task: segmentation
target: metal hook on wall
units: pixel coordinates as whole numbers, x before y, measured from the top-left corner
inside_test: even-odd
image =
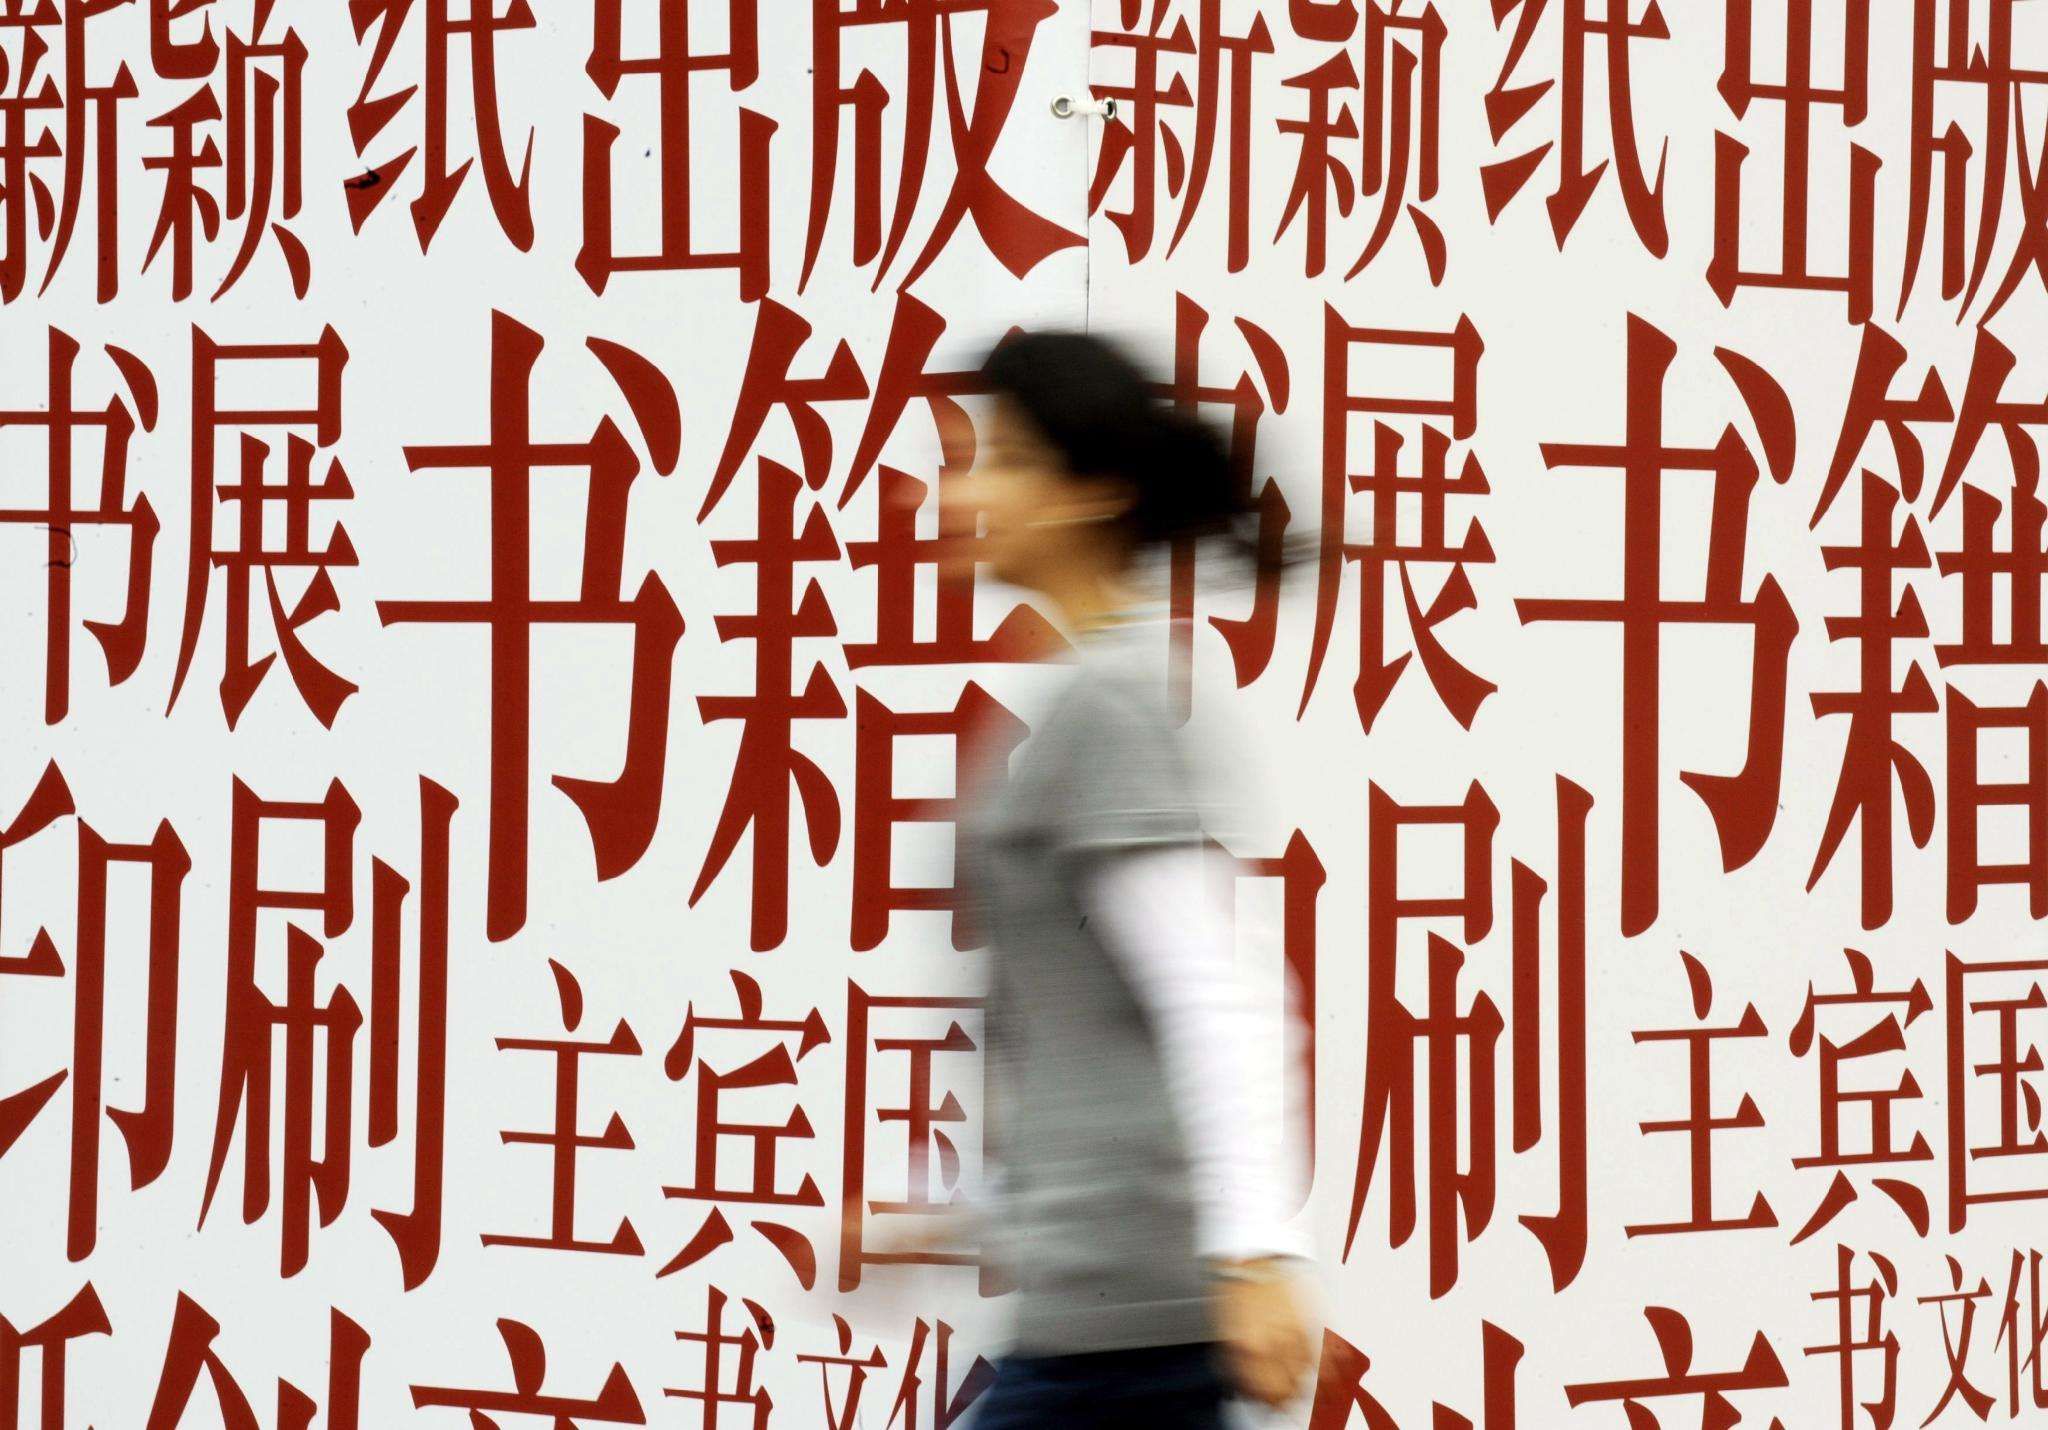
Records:
[[[1078,114],[1095,116],[1107,119],[1114,119],[1117,112],[1117,103],[1115,98],[1077,100],[1066,94],[1061,94],[1052,100],[1051,109],[1056,117],[1064,119]]]

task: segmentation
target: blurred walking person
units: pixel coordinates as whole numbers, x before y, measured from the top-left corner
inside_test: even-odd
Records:
[[[1203,842],[1232,811],[1218,796],[1227,757],[1177,730],[1169,713],[1165,606],[1136,587],[1135,574],[1176,538],[1224,535],[1258,558],[1245,533],[1251,501],[1220,440],[1204,423],[1159,401],[1134,363],[1114,345],[1084,333],[1038,331],[999,342],[982,366],[995,395],[969,470],[947,481],[948,495],[986,518],[973,556],[999,579],[1039,592],[1076,647],[1072,674],[1010,762],[963,779],[958,880],[990,944],[987,1061],[992,1172],[987,1246],[1017,1279],[1015,1344],[968,1422],[978,1430],[1036,1427],[1220,1427],[1231,1396],[1281,1406],[1301,1390],[1314,1352],[1303,1307],[1307,1241],[1286,1227],[1279,1159],[1259,1144],[1283,1119],[1275,1028],[1235,971],[1231,913],[1234,882]]]

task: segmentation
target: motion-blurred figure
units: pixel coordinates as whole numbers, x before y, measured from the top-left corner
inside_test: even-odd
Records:
[[[1000,342],[983,364],[996,395],[970,470],[948,482],[949,495],[987,518],[976,556],[1000,579],[1042,593],[1079,651],[1071,678],[1006,769],[985,768],[963,784],[959,877],[992,947],[987,1006],[991,1155],[990,1236],[1018,1282],[1016,1342],[970,1422],[980,1430],[1038,1427],[1218,1427],[1232,1395],[1282,1405],[1301,1389],[1313,1355],[1302,1303],[1307,1242],[1285,1226],[1278,1161],[1260,1142],[1284,1117],[1274,1031],[1234,970],[1229,870],[1202,845],[1229,808],[1216,800],[1218,762],[1174,727],[1167,698],[1164,605],[1139,597],[1132,576],[1174,537],[1222,535],[1259,560],[1243,529],[1251,502],[1218,437],[1203,423],[1158,401],[1136,366],[1111,344],[1081,333],[1036,332]]]

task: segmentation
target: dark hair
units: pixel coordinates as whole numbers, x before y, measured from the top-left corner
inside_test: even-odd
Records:
[[[1287,567],[1301,552],[1276,532],[1261,540],[1258,502],[1252,493],[1249,460],[1238,459],[1212,425],[1195,414],[1166,404],[1124,350],[1097,335],[1075,331],[1012,332],[988,353],[981,371],[993,390],[1015,402],[1076,474],[1122,478],[1135,494],[1121,521],[1132,546],[1187,537],[1222,536],[1261,574]]]

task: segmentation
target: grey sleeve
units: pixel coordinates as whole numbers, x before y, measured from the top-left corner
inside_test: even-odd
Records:
[[[1063,708],[1051,824],[1056,847],[1063,856],[1078,857],[1124,849],[1200,842],[1206,834],[1201,783],[1189,749],[1168,719],[1163,704],[1113,682],[1096,682],[1076,689]]]

